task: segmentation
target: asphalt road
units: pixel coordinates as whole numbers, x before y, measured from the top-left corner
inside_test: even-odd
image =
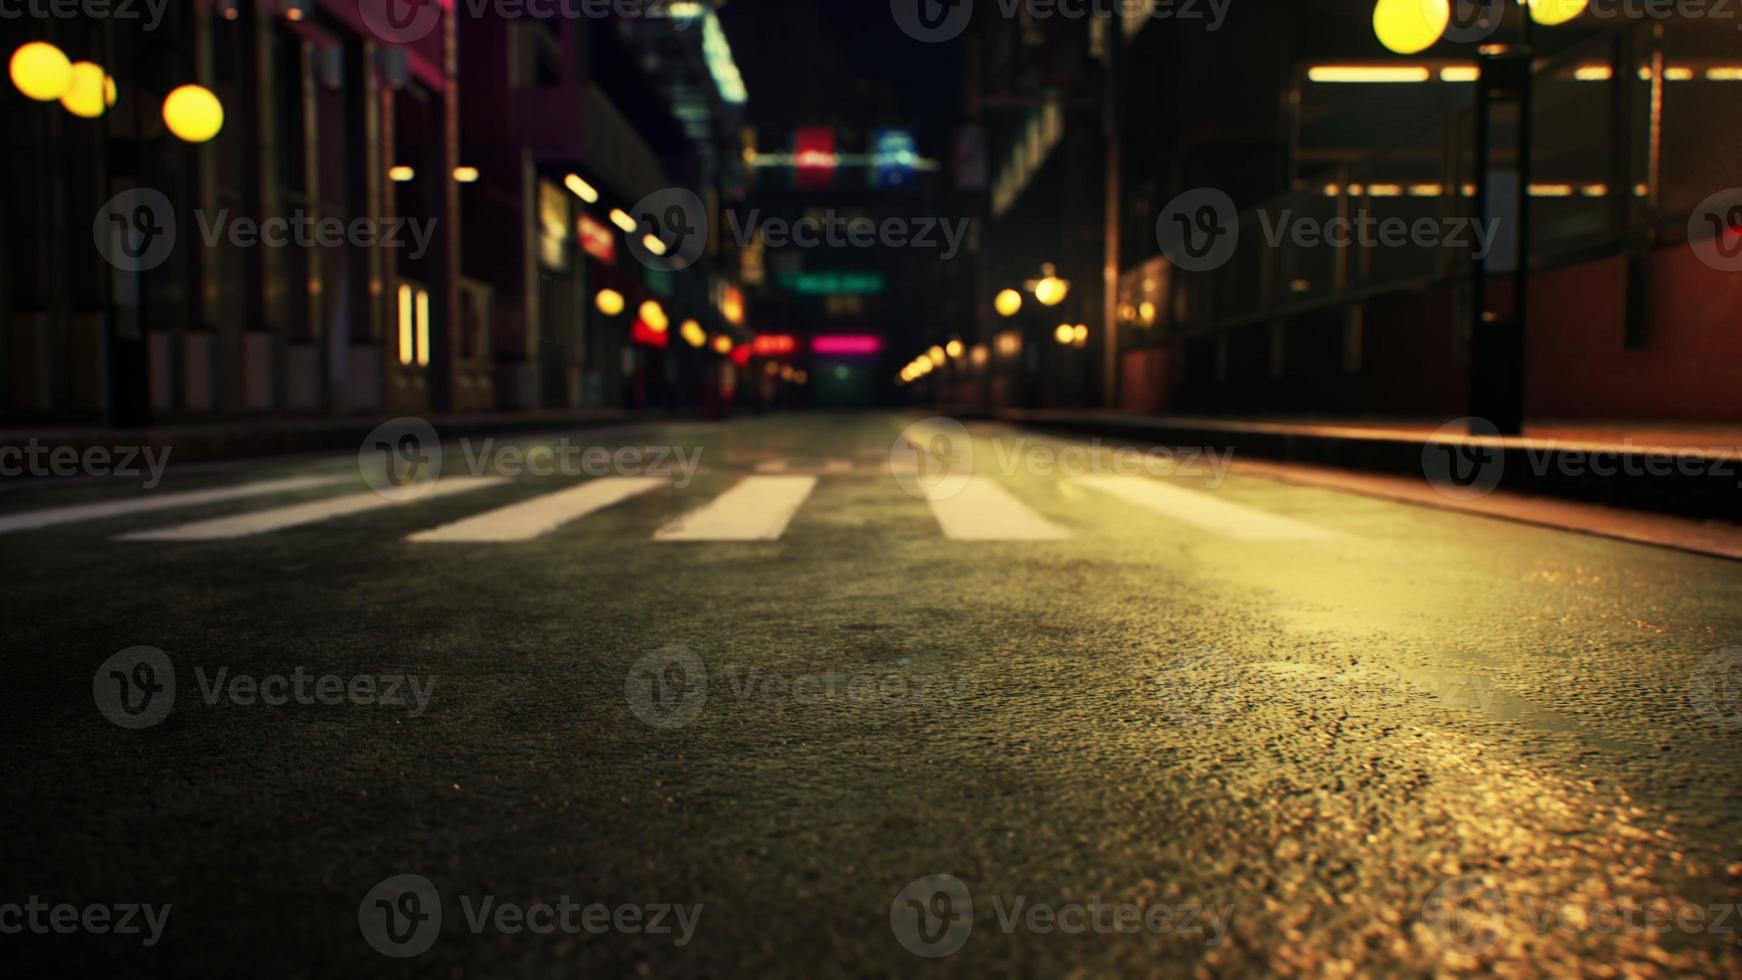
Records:
[[[355,459],[292,459],[168,471],[149,492],[122,477],[0,489],[0,562],[7,622],[0,948],[35,974],[70,975],[121,964],[159,975],[388,976],[1342,975],[1445,972],[1738,975],[1742,893],[1742,564],[1248,477],[1205,458],[1094,456],[1081,443],[987,426],[961,434],[896,415],[811,415],[519,437],[489,447],[494,483],[467,472],[482,446],[448,446],[439,480],[372,493]],[[43,525],[40,510],[111,503],[120,509]],[[154,511],[126,508],[206,489],[214,495]],[[514,448],[539,447],[538,474],[517,472]],[[224,491],[276,480],[256,497]]]

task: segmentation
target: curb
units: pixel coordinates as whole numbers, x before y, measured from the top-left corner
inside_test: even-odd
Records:
[[[1030,412],[979,411],[963,412],[964,416],[1087,435],[1113,436],[1165,445],[1185,445],[1227,449],[1252,458],[1417,479],[1430,486],[1424,461],[1437,445],[1482,455],[1485,481],[1493,479],[1493,490],[1700,519],[1733,522],[1742,520],[1742,457],[1733,451],[1627,444],[1571,442],[1525,438],[1436,436],[1411,439],[1394,433],[1322,433],[1284,424]]]

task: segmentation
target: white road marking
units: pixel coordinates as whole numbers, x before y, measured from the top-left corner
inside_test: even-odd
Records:
[[[371,491],[232,516],[121,535],[117,540],[156,541],[182,541],[230,539],[256,535],[388,507],[413,503],[417,501],[477,490],[508,482],[502,477],[452,477],[439,480],[426,494],[411,500],[393,500]]]
[[[1070,536],[1066,530],[1050,522],[1024,504],[997,483],[985,477],[974,477],[967,480],[960,490],[952,494],[940,493],[928,496],[927,503],[946,537],[955,540],[1009,541],[1060,540]]]
[[[410,535],[407,540],[415,542],[505,542],[533,540],[564,525],[629,498],[670,484],[667,480],[654,477],[605,477]]]
[[[0,533],[108,518],[289,492],[347,482],[348,477],[301,477],[263,481],[205,490],[157,494],[149,493],[136,498],[39,510],[0,517]]]
[[[653,539],[663,541],[738,541],[779,539],[793,516],[809,496],[817,482],[814,476],[751,476],[743,479],[711,502],[672,521],[656,531]]]
[[[1332,532],[1292,519],[1220,499],[1208,493],[1191,490],[1154,479],[1130,476],[1091,476],[1076,479],[1076,483],[1111,495],[1148,510],[1224,537],[1245,540],[1323,540],[1337,537]]]

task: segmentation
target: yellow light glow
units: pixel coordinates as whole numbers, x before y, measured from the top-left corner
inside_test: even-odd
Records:
[[[777,375],[780,370],[780,364],[771,361],[766,363],[765,368],[765,373],[771,376]]]
[[[1441,81],[1452,83],[1461,83],[1474,82],[1480,78],[1480,69],[1475,66],[1449,66],[1441,69],[1439,76]]]
[[[1147,325],[1155,323],[1157,311],[1156,305],[1150,301],[1142,301],[1138,306],[1138,317],[1141,322]]]
[[[1086,342],[1089,332],[1086,324],[1078,324],[1073,328],[1072,335],[1072,341],[1077,346],[1083,346]]]
[[[453,177],[456,182],[465,183],[469,183],[476,182],[480,176],[480,172],[476,167],[466,166],[459,166],[453,169]]]
[[[1340,195],[1342,191],[1341,185],[1335,184],[1328,184],[1323,187],[1323,192],[1326,197],[1334,197]]]
[[[1673,67],[1665,67],[1663,74],[1666,81],[1686,81],[1694,79],[1694,72],[1691,68],[1683,66],[1677,66]]]
[[[596,309],[602,314],[609,317],[614,317],[621,313],[625,307],[626,302],[622,294],[612,289],[602,289],[596,294],[595,301]]]
[[[162,116],[170,131],[178,138],[190,143],[202,143],[213,139],[222,129],[225,117],[223,106],[215,94],[202,86],[189,83],[175,88],[165,97],[162,108]]]
[[[1069,285],[1066,281],[1054,276],[1049,275],[1042,278],[1035,284],[1033,292],[1036,300],[1045,306],[1054,306],[1063,301],[1068,293]]]
[[[706,333],[697,321],[693,319],[687,319],[680,326],[680,335],[684,341],[694,348],[702,347],[707,341]]]
[[[89,61],[82,61],[71,64],[68,83],[60,98],[61,105],[71,113],[82,118],[95,118],[101,116],[109,105],[113,104],[113,81],[106,76],[101,66]]]
[[[412,289],[409,285],[401,284],[397,291],[398,337],[398,358],[401,365],[409,366],[415,358],[414,339]]]
[[[965,349],[963,343],[957,339],[953,339],[946,344],[945,349],[946,354],[951,358],[960,358],[963,354]]]
[[[565,186],[578,197],[588,204],[597,203],[599,196],[599,192],[577,174],[571,173],[564,178]]]
[[[1588,5],[1588,0],[1529,0],[1528,5],[1530,17],[1536,23],[1546,26],[1553,26],[1566,23],[1585,11]]]
[[[1570,197],[1574,192],[1572,185],[1561,183],[1532,183],[1527,190],[1531,197],[1546,197],[1553,198]]]
[[[609,219],[620,229],[627,234],[635,232],[637,227],[635,221],[626,213],[620,209],[614,208],[609,211]]]
[[[970,359],[971,363],[977,366],[984,366],[989,360],[990,355],[986,346],[982,344],[973,347],[970,351]]]
[[[1742,81],[1742,66],[1720,66],[1707,69],[1705,76],[1708,81]]]
[[[24,44],[14,51],[9,63],[10,77],[16,88],[28,98],[38,101],[53,101],[60,98],[71,82],[71,66],[65,54],[53,45],[46,42],[37,41]]]
[[[1060,323],[1055,329],[1054,336],[1056,341],[1062,345],[1068,345],[1073,341],[1074,331],[1072,325],[1067,323]]]
[[[994,305],[998,314],[1004,317],[1011,317],[1021,310],[1022,298],[1020,293],[1013,289],[1004,289],[995,296]]]
[[[795,372],[794,382],[803,386],[808,380],[808,372],[801,370]]]
[[[1395,184],[1384,184],[1377,183],[1368,185],[1368,194],[1372,197],[1397,197],[1402,195],[1402,186]]]
[[[934,344],[926,353],[926,356],[933,365],[940,367],[946,362],[946,354],[943,348]]]
[[[1429,81],[1430,70],[1421,66],[1335,65],[1311,66],[1308,71],[1309,80],[1316,83],[1417,83]]]
[[[652,330],[656,333],[663,333],[669,328],[668,316],[658,302],[650,299],[642,303],[638,309],[639,318]]]
[[[643,247],[649,252],[656,256],[662,256],[666,253],[667,247],[664,242],[654,235],[650,233],[643,237],[642,242]]]
[[[417,364],[421,367],[427,367],[430,361],[430,298],[428,290],[417,290],[416,295]]]
[[[714,337],[712,345],[715,352],[722,355],[729,355],[733,349],[734,345],[730,337],[722,334]]]
[[[1608,195],[1608,185],[1601,183],[1583,185],[1580,189],[1581,195],[1587,197],[1602,197]]]
[[[1440,39],[1449,23],[1450,9],[1448,0],[1380,0],[1374,7],[1372,22],[1375,35],[1385,48],[1397,54],[1411,55],[1430,47]]]
[[[790,382],[795,380],[796,376],[796,371],[789,365],[781,368],[779,373],[782,379]]]
[[[389,179],[394,182],[408,182],[414,179],[415,175],[415,169],[408,165],[396,165],[389,168],[388,173]]]
[[[1435,183],[1410,184],[1409,193],[1411,197],[1439,197],[1443,192],[1443,185]]]
[[[1575,68],[1574,79],[1582,81],[1602,81],[1611,79],[1613,73],[1610,65],[1586,65]]]

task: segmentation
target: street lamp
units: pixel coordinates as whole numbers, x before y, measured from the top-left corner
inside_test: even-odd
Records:
[[[9,63],[9,73],[14,86],[28,98],[38,101],[53,101],[61,98],[71,82],[71,65],[66,55],[55,46],[46,42],[28,42],[14,51]]]
[[[1020,293],[1013,289],[1006,288],[998,293],[994,299],[994,306],[999,315],[1006,318],[1012,317],[1020,311],[1022,304],[1022,298]]]
[[[210,90],[197,84],[188,83],[177,87],[166,96],[162,108],[162,116],[166,125],[175,136],[188,143],[204,143],[215,137],[223,126],[224,114],[222,104]]]
[[[1440,39],[1449,23],[1450,9],[1448,0],[1379,0],[1373,11],[1373,27],[1376,37],[1384,47],[1397,54],[1412,55],[1429,48]]]

